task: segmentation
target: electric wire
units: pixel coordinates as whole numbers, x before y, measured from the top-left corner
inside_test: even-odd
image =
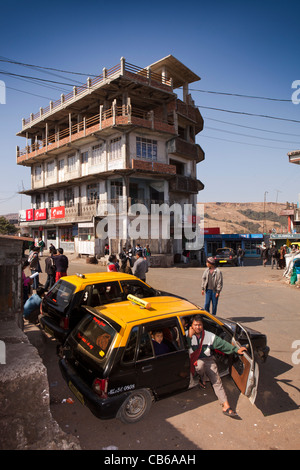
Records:
[[[70,83],[19,74],[1,70],[0,74],[6,75],[17,78],[43,86],[44,86],[62,91],[61,88],[56,88],[54,85],[74,86],[74,83]],[[239,115],[249,116],[288,122],[300,123],[300,120],[291,119],[275,116],[226,109],[220,108],[210,107],[202,105],[198,105],[197,108],[229,113]],[[69,74],[78,75],[88,75],[80,72],[68,71],[51,67],[45,67],[37,65],[29,64],[6,58],[2,56],[0,62],[6,62],[11,64],[24,66],[53,75],[52,71]],[[197,91],[203,93],[232,96],[253,99],[283,102],[290,102],[290,100],[259,96],[222,92],[209,90],[193,89],[189,89],[192,91]],[[207,126],[205,129],[208,129],[229,134],[238,135],[249,138],[284,143],[300,145],[296,142],[273,139],[230,131]],[[209,118],[205,118],[205,119],[240,127],[246,128],[259,131],[293,136],[297,136],[297,134],[278,132],[239,124],[229,123],[225,121]],[[34,96],[41,97],[32,93],[10,87],[7,87],[21,92],[31,94]],[[228,139],[223,139],[215,137],[217,138],[215,139],[229,141]],[[203,135],[200,137],[206,137],[211,138],[213,137]],[[96,76],[98,75],[89,74],[89,76]],[[231,141],[235,143],[243,143],[241,142]],[[247,145],[257,145],[248,143]],[[64,77],[58,76],[60,78],[64,79]],[[48,99],[50,98],[42,97]]]
[[[291,102],[291,99],[283,99],[267,97],[249,95],[233,93],[214,91],[195,89],[190,88],[191,91],[197,91],[202,93],[213,94],[228,96],[232,96],[246,98],[252,99],[265,100],[279,102]]]

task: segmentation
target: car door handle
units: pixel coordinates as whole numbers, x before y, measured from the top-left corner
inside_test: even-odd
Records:
[[[148,366],[143,366],[142,368],[142,372],[148,372],[152,370],[152,365],[146,365]]]

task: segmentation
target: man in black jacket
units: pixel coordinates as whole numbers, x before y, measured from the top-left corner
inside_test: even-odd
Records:
[[[54,255],[52,253],[52,257],[54,261],[56,269],[55,282],[57,282],[61,277],[66,276],[67,276],[68,262],[68,258],[63,254],[63,250],[62,248],[58,248],[58,254]]]

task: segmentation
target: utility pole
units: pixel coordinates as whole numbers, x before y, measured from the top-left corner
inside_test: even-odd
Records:
[[[264,194],[264,218],[263,229],[263,233],[267,232],[266,231],[266,214],[265,210],[266,202],[266,195],[268,192],[269,191],[265,191]]]

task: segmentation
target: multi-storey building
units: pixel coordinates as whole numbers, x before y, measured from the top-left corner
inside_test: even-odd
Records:
[[[188,85],[199,80],[198,76],[174,57],[170,55],[145,68],[140,68],[128,63],[122,57],[119,64],[109,70],[104,68],[102,74],[94,78],[88,78],[85,85],[75,88],[67,95],[61,95],[60,99],[22,121],[22,130],[16,135],[26,137],[26,145],[24,149],[17,148],[17,164],[31,167],[31,189],[22,192],[31,196],[31,204],[20,226],[27,226],[35,238],[42,237],[48,247],[51,242],[57,247],[61,246],[68,252],[102,255],[106,240],[97,230],[97,224],[107,216],[108,207],[116,207],[116,215],[125,214],[115,236],[109,240],[112,251],[118,253],[125,241],[136,244],[126,229],[131,220],[130,207],[139,202],[149,209],[153,203],[171,205],[176,202],[181,205],[190,204],[195,208],[198,191],[203,189],[203,185],[196,177],[196,165],[204,159],[204,152],[195,142],[195,137],[203,128],[203,120],[189,93]],[[141,237],[140,243],[149,243],[153,253],[170,253],[181,252],[185,240],[173,240],[171,227],[170,240],[150,239],[151,230],[147,237]],[[181,87],[183,91],[181,100],[173,90]]]
[[[286,209],[282,210],[280,215],[284,215],[288,217],[288,232],[289,234],[293,233],[294,237],[299,237],[300,231],[300,192],[298,195],[298,204],[288,203],[287,201]],[[300,150],[296,150],[290,152],[287,154],[289,158],[289,162],[300,165]]]

